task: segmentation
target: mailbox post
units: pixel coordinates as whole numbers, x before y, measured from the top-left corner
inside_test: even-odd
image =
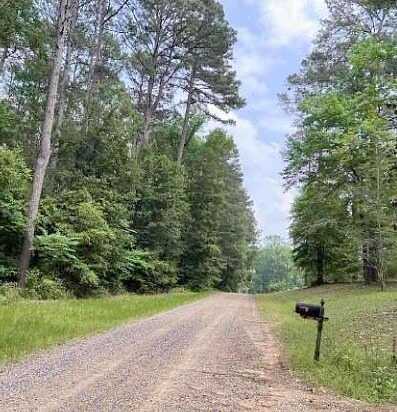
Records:
[[[324,318],[324,307],[325,303],[323,299],[321,301],[321,315],[319,319],[318,318],[317,334],[316,345],[315,349],[314,358],[315,361],[319,361],[320,357],[320,353],[322,334]]]
[[[317,329],[317,335],[314,356],[314,361],[319,361],[320,357],[321,342],[322,336],[323,325],[324,321],[329,320],[325,316],[325,307],[324,309],[325,303],[322,298],[320,305],[312,305],[301,303],[296,304],[295,312],[305,319],[310,319],[314,320],[318,322]]]

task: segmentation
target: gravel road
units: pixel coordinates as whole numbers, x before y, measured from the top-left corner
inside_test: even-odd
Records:
[[[0,411],[283,411],[371,411],[362,405],[343,400],[321,393],[315,393],[292,378],[280,364],[277,346],[268,329],[268,325],[260,321],[253,298],[248,296],[219,294],[203,300],[154,317],[117,328],[98,336],[72,342],[8,367],[0,372]]]

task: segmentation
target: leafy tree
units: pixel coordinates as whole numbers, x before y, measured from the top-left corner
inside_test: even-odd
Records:
[[[186,248],[182,262],[183,280],[195,288],[205,287],[209,288],[218,286],[227,290],[237,291],[239,287],[247,283],[251,262],[250,255],[255,239],[254,221],[248,200],[242,185],[242,181],[235,146],[232,140],[220,129],[210,134],[205,142],[201,144],[190,166],[190,192],[191,215],[185,236]]]
[[[127,11],[121,22],[123,29],[123,42],[128,52],[127,57],[127,74],[132,85],[133,94],[138,110],[142,115],[142,130],[138,145],[142,146],[148,144],[150,140],[154,121],[160,118],[169,103],[174,91],[173,83],[176,75],[181,70],[183,40],[187,29],[187,20],[186,15],[189,11],[190,1],[150,0],[135,0],[128,4]]]
[[[142,248],[151,250],[161,259],[177,265],[183,252],[182,236],[189,206],[186,197],[186,178],[182,170],[174,161],[163,155],[159,154],[148,153],[142,163],[140,173],[140,182],[138,186],[136,203],[134,211],[134,229],[136,230],[138,243]]]
[[[287,165],[285,175],[287,184],[300,185],[302,194],[295,207],[293,230],[302,265],[311,268],[313,260],[309,245],[316,244],[319,251],[327,243],[328,263],[337,279],[337,261],[344,261],[338,253],[338,244],[346,245],[344,249],[350,253],[352,263],[361,252],[362,275],[367,282],[378,281],[384,287],[388,255],[393,246],[395,236],[393,226],[393,192],[391,185],[394,178],[394,152],[395,137],[393,131],[395,120],[394,106],[395,42],[391,35],[396,10],[384,4],[364,1],[352,1],[344,8],[338,9],[330,3],[330,17],[318,39],[314,51],[304,64],[302,72],[290,79],[295,92],[300,128],[296,135],[290,137],[286,155]],[[334,230],[315,232],[305,223],[328,222]],[[346,244],[338,233],[338,227],[349,228],[351,236]],[[328,67],[324,68],[326,51],[330,60]],[[311,212],[305,214],[304,206],[310,208]],[[345,35],[336,34],[338,27]],[[331,239],[339,239],[333,246]],[[331,237],[327,241],[326,231]],[[337,4],[347,3],[341,0]],[[320,209],[313,209],[318,204]],[[318,199],[317,193],[323,197]]]
[[[357,242],[354,236],[354,229],[346,206],[337,193],[326,193],[323,187],[320,191],[318,185],[314,184],[305,187],[294,203],[292,213],[291,236],[293,243],[293,256],[296,266],[305,271],[306,283],[310,285],[322,285],[327,282],[350,280],[354,277],[358,270],[359,263],[357,259]]]
[[[203,113],[210,117],[214,115],[209,110],[209,104],[227,112],[232,109],[241,108],[245,102],[239,95],[240,82],[236,80],[236,74],[233,70],[231,63],[233,47],[236,41],[236,33],[229,25],[225,18],[223,8],[217,1],[211,0],[205,1],[192,1],[192,6],[194,13],[190,14],[188,23],[189,31],[185,46],[187,50],[184,60],[184,69],[181,75],[180,86],[186,95],[185,109],[177,159],[181,163],[188,140],[189,126],[191,119],[192,110]]]

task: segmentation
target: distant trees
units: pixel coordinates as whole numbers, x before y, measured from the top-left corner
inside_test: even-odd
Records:
[[[367,283],[378,282],[384,288],[386,274],[393,274],[394,262],[391,252],[396,239],[393,183],[395,179],[395,143],[396,137],[395,98],[396,53],[395,30],[397,7],[388,2],[347,1],[338,0],[337,4],[328,1],[330,14],[316,41],[313,52],[303,63],[301,72],[290,77],[291,90],[295,93],[288,100],[296,107],[299,126],[298,133],[290,137],[286,154],[287,166],[284,174],[287,185],[299,185],[300,193],[295,203],[291,233],[294,242],[296,261],[310,273],[317,283],[329,280],[362,276]]]
[[[304,272],[297,267],[293,261],[292,249],[290,245],[277,236],[273,236],[265,238],[263,243],[258,249],[256,255],[254,268],[255,268],[250,288],[252,293],[261,293],[299,288],[305,285]]]
[[[0,1],[0,84],[3,98],[0,102],[0,282],[18,281],[21,287],[57,285],[77,297],[103,293],[164,291],[178,285],[199,289],[213,287],[236,291],[249,282],[256,234],[251,205],[243,186],[237,151],[230,137],[220,130],[199,137],[198,130],[208,118],[211,104],[225,110],[240,107],[239,84],[231,67],[235,33],[226,20],[221,6],[216,0],[162,1],[136,0],[62,0],[58,2]]]

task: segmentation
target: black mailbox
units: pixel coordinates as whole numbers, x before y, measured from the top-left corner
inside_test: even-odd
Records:
[[[319,361],[320,357],[321,338],[322,336],[323,322],[329,319],[323,315],[325,315],[325,311],[324,307],[325,303],[323,299],[321,301],[321,305],[316,305],[301,303],[297,303],[295,307],[295,312],[303,318],[307,319],[306,318],[314,320],[318,322],[317,331],[317,336],[315,349],[314,356],[314,361]]]
[[[296,305],[295,312],[304,318],[319,319],[323,319],[324,315],[324,310],[323,306],[319,305],[314,305],[302,303],[297,303]]]

